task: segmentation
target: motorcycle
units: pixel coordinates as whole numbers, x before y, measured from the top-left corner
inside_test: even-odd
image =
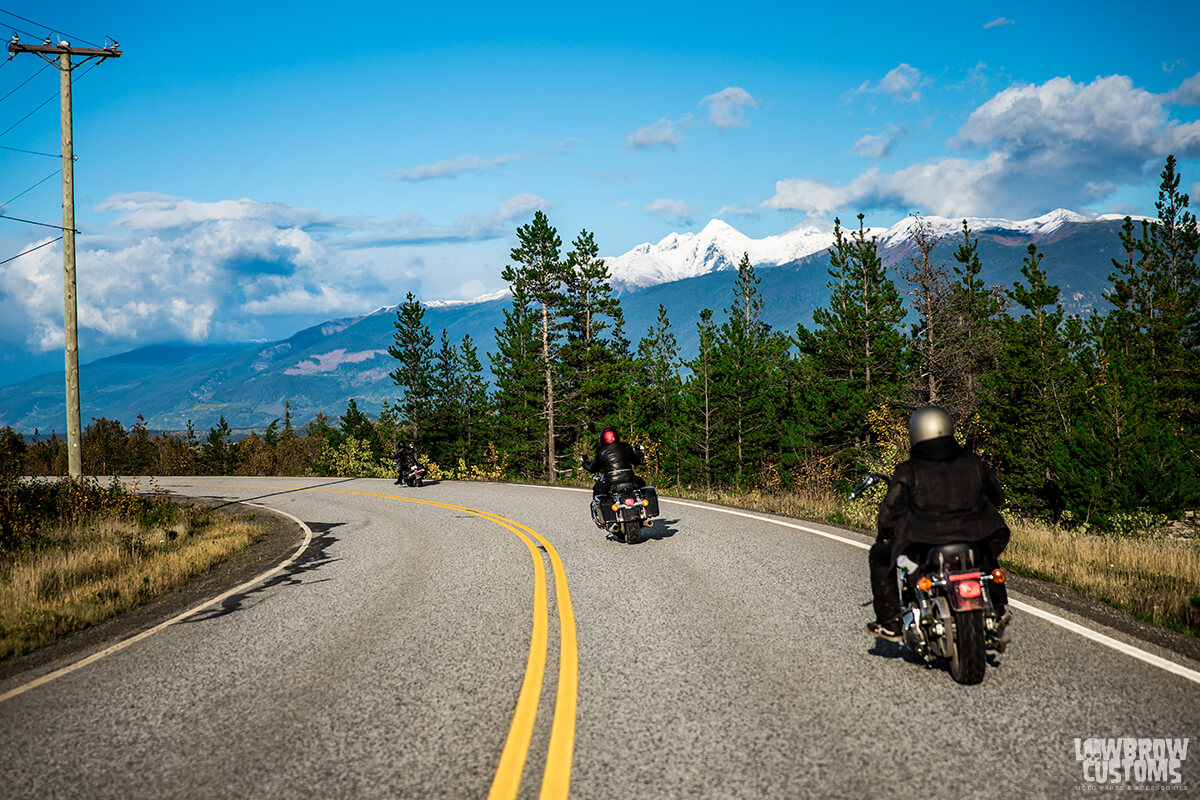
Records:
[[[590,508],[593,521],[599,529],[607,531],[626,544],[638,544],[641,540],[641,528],[654,526],[654,518],[660,514],[657,492],[653,487],[639,487],[633,483],[617,483],[612,486],[608,495],[598,495],[593,497]],[[593,482],[603,481],[603,475],[593,475]],[[580,463],[587,463],[585,455]]]
[[[1009,643],[1004,631],[1008,621],[992,603],[992,587],[1003,585],[1008,577],[1001,568],[988,570],[985,555],[974,542],[954,542],[927,546],[923,553],[910,550],[896,560],[896,572],[902,608],[901,627],[904,644],[928,663],[948,658],[951,677],[960,684],[977,684],[983,680],[987,664],[986,651],[989,646],[1002,653]],[[887,476],[872,472],[848,497],[853,501],[872,486],[891,483]]]
[[[407,472],[401,476],[401,480],[409,487],[421,487],[423,484],[423,480],[426,474],[424,468],[414,461],[411,464]]]

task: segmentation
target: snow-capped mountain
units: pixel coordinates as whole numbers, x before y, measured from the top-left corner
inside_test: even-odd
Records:
[[[833,223],[808,221],[783,233],[754,240],[721,220],[713,219],[699,233],[671,233],[656,244],[642,243],[624,254],[605,258],[616,287],[638,289],[735,268],[746,252],[757,269],[794,263],[824,251],[833,245]],[[1036,244],[1051,240],[1065,229],[1085,223],[1119,221],[1124,217],[1112,214],[1088,216],[1062,208],[1038,217],[1020,221],[997,218],[965,218],[972,233],[995,236],[1017,235]],[[961,236],[963,218],[930,217],[906,217],[889,228],[867,228],[868,235],[877,236],[879,250],[886,263],[895,263],[913,250],[913,230],[919,224],[925,225],[934,236],[942,238]]]

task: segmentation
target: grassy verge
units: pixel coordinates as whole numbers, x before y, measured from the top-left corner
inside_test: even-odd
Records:
[[[1135,617],[1200,637],[1200,540],[1193,529],[1188,535],[1167,536],[1160,531],[1141,531],[1119,536],[1071,531],[1034,521],[1009,518],[1012,539],[1001,561],[1004,566],[1017,574],[1053,582],[1132,613]],[[818,491],[758,492],[712,492],[672,488],[671,495],[796,517],[819,520],[873,531],[879,497],[849,502],[832,493]]]
[[[70,489],[43,487],[35,504],[42,514],[27,513],[21,518],[26,526],[20,547],[0,552],[0,659],[29,651],[61,635],[95,624],[159,596],[180,589],[191,577],[203,573],[259,538],[262,530],[250,522],[231,519],[200,507],[172,505],[161,493],[148,498],[139,497],[135,489],[77,485]],[[49,492],[58,492],[66,498],[46,499]]]

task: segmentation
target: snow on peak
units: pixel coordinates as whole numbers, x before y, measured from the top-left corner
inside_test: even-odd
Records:
[[[810,219],[783,233],[753,240],[721,219],[712,219],[697,233],[673,232],[655,244],[641,243],[622,255],[604,257],[617,287],[641,288],[707,274],[715,271],[735,269],[744,252],[756,267],[771,267],[790,263],[826,250],[833,245],[833,223]],[[1118,215],[1088,216],[1061,208],[1038,217],[1021,221],[981,217],[965,218],[973,233],[999,230],[1022,234],[1041,239],[1067,225],[1115,219]],[[908,216],[888,228],[869,228],[864,231],[868,237],[875,236],[881,251],[903,251],[911,247],[914,230],[921,225],[937,238],[960,235],[964,219],[933,216],[922,217]],[[857,230],[854,226],[843,228],[847,237]]]

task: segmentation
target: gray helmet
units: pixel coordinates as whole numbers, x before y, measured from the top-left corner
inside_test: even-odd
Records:
[[[914,446],[922,442],[941,437],[952,436],[954,432],[954,419],[943,407],[929,405],[917,408],[910,417],[908,424],[908,430],[910,445]]]

